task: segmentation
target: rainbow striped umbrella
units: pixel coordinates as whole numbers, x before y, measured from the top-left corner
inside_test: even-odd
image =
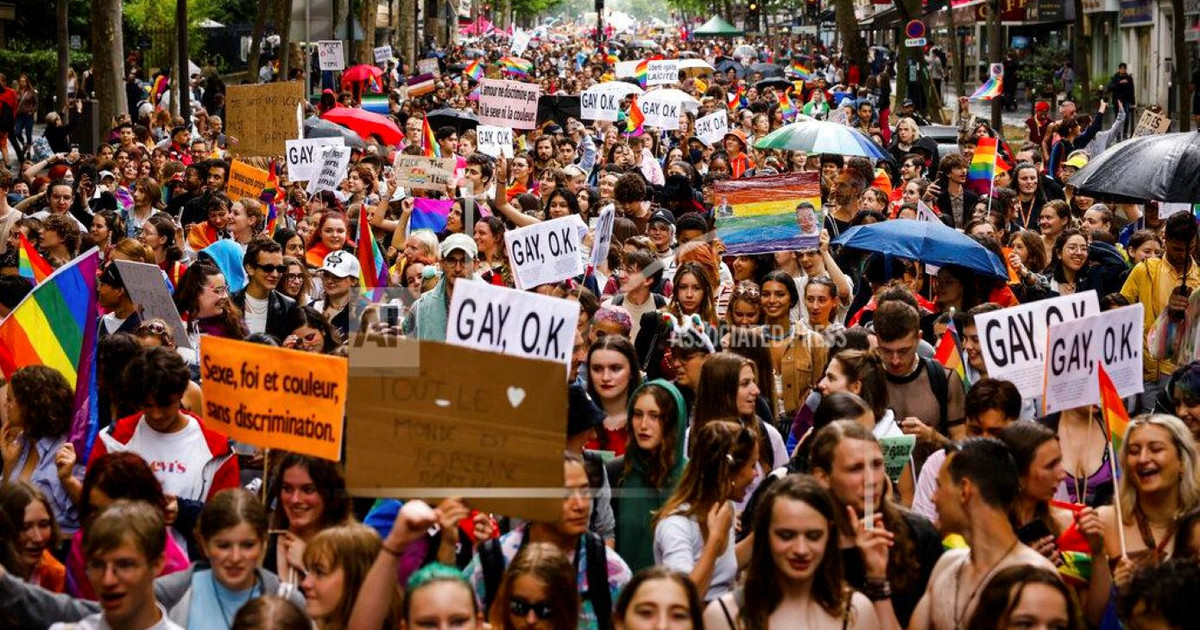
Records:
[[[809,154],[833,154],[847,156],[860,156],[872,159],[880,159],[895,160],[889,152],[858,130],[835,122],[821,121],[798,115],[798,121],[779,128],[756,142],[755,147],[761,149],[770,149],[804,151]]]

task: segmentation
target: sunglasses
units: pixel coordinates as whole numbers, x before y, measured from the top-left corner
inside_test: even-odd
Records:
[[[541,620],[549,619],[553,612],[553,608],[549,603],[544,602],[533,603],[514,597],[510,601],[510,612],[515,615],[521,617],[526,617],[531,610],[537,618]]]
[[[169,331],[167,325],[161,321],[151,321],[143,323],[137,328],[136,333],[139,335],[144,335],[165,336]]]
[[[259,269],[269,274],[272,273],[285,273],[287,270],[287,266],[283,265],[255,264],[254,266]]]
[[[733,296],[739,298],[743,298],[753,300],[758,300],[761,296],[760,290],[756,286],[750,285],[740,285],[734,289]]]

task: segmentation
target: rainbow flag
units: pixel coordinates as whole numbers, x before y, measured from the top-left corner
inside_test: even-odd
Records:
[[[528,78],[533,68],[532,62],[516,57],[509,56],[501,58],[501,71],[507,73],[524,78]]]
[[[438,158],[442,157],[440,147],[426,117],[422,119],[423,130],[422,131],[422,139],[423,155],[426,157],[434,157]]]
[[[607,54],[605,59],[607,64],[610,65],[615,66],[620,60],[619,56],[610,52]]]
[[[646,84],[648,69],[648,65],[649,59],[644,59],[639,62],[635,68],[634,76],[637,80],[640,87],[645,88]]]
[[[480,59],[476,59],[464,68],[463,73],[466,76],[475,81],[479,81],[484,74],[484,70]]]
[[[717,182],[712,196],[718,203],[715,211],[717,236],[725,245],[729,256],[763,254],[778,251],[794,251],[817,247],[823,218],[819,174],[812,172],[726,180]]]
[[[277,205],[286,200],[284,192],[278,186],[277,163],[274,159],[269,163],[267,184],[260,195],[260,201],[268,207],[265,235],[272,236],[276,233],[278,214]]]
[[[376,94],[381,94],[383,91],[381,83],[378,79],[373,73],[368,76],[367,86],[370,91]]]
[[[387,286],[387,269],[381,249],[372,232],[366,204],[361,204],[358,225],[358,234],[356,254],[360,265],[360,274],[359,279],[361,287],[373,289]]]
[[[53,268],[36,250],[23,233],[20,233],[20,249],[18,253],[19,263],[19,275],[32,280],[35,285],[40,283],[53,273]]]
[[[794,119],[798,112],[791,100],[788,92],[781,92],[778,98],[782,115],[784,120],[787,121]]]
[[[75,387],[74,414],[69,436],[81,461],[86,461],[97,429],[89,411],[89,396],[93,379],[98,328],[97,305],[97,280],[99,269],[99,249],[93,248],[57,270],[40,283],[14,308],[9,317],[0,323],[0,368],[5,378],[10,378],[20,368],[32,365],[44,365],[56,369]]]
[[[798,60],[793,60],[790,65],[786,70],[787,73],[805,80],[810,80],[812,77],[812,69],[806,66]]]
[[[409,224],[410,231],[424,228],[439,232],[445,230],[448,216],[454,204],[454,199],[436,199],[419,197],[414,199],[414,205]]]
[[[625,136],[641,136],[644,132],[643,126],[645,118],[637,102],[637,95],[632,97],[630,108],[627,113],[626,123]]]
[[[956,374],[961,380],[965,389],[969,389],[971,384],[966,372],[966,361],[963,355],[957,332],[952,318],[937,347],[935,359],[944,366]]]
[[[735,91],[731,93],[728,93],[728,100],[727,104],[729,109],[733,109],[740,106],[745,106],[745,92],[743,86],[738,85]]]
[[[996,138],[985,137],[979,139],[968,170],[967,179],[967,186],[977,193],[983,195],[991,195],[997,163],[997,154],[998,144]]]
[[[973,94],[968,97],[969,100],[991,100],[1000,95],[1002,90],[1002,77],[990,76],[988,80],[976,90]]]
[[[1101,397],[1101,410],[1105,420],[1113,450],[1113,455],[1118,457],[1129,423],[1129,417],[1124,404],[1113,383],[1102,365],[1099,365],[1099,385]]]
[[[160,104],[161,95],[169,89],[169,78],[160,74],[153,82],[150,93],[150,99],[156,110],[161,109]]]

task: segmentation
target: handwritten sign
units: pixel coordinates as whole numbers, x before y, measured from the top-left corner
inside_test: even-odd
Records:
[[[649,86],[674,84],[678,81],[679,65],[679,60],[652,60],[647,63],[646,85]]]
[[[728,132],[728,116],[726,110],[719,110],[713,113],[696,120],[695,127],[695,135],[708,146],[718,146]]]
[[[446,343],[517,356],[554,361],[569,367],[579,309],[578,302],[493,285],[482,281],[464,281],[457,282],[448,313]]]
[[[329,145],[321,149],[319,169],[313,171],[313,176],[310,180],[307,191],[310,196],[321,190],[336,190],[347,174],[351,151],[349,147]]]
[[[352,391],[348,411],[355,421],[346,443],[346,474],[349,491],[357,496],[437,499],[461,495],[475,509],[537,521],[556,521],[561,515],[564,478],[562,450],[566,427],[567,407],[566,384],[560,363],[508,356],[440,343],[405,341],[415,348],[377,351],[407,365],[407,357],[420,354],[419,368],[355,370],[349,380]]]
[[[180,347],[191,349],[191,344],[175,304],[164,280],[161,269],[156,264],[142,263],[123,260],[115,260],[122,281],[131,299],[140,309],[142,320],[161,319],[171,328],[176,345]]]
[[[1012,381],[1024,398],[1031,399],[1042,395],[1043,390],[1045,354],[1049,328],[1064,321],[1074,321],[1100,312],[1095,290],[1028,303],[975,316],[975,321],[980,339],[982,354],[990,377]]]
[[[603,83],[581,93],[580,101],[581,109],[581,118],[590,120],[616,122],[618,118],[623,94],[611,88],[600,87],[607,85]]]
[[[381,67],[388,61],[392,59],[393,55],[393,51],[391,45],[384,45],[373,49],[375,63]]]
[[[883,454],[886,473],[893,483],[899,483],[900,477],[905,465],[909,463],[911,456],[916,444],[916,436],[912,435],[901,435],[903,436],[885,437],[878,439]]]
[[[327,146],[345,146],[345,138],[338,137],[334,138],[315,138],[287,141],[285,154],[288,178],[293,181],[310,181],[322,165],[323,153],[323,148]]]
[[[509,127],[517,129],[535,129],[537,121],[537,108],[540,91],[540,85],[507,80],[481,79],[479,86],[479,124]]]
[[[436,76],[440,76],[440,68],[437,58],[426,58],[418,61],[418,74],[430,74]]]
[[[266,170],[257,168],[239,160],[233,160],[230,166],[226,194],[230,200],[235,202],[245,198],[258,199],[268,182],[269,174]]]
[[[612,234],[615,221],[615,208],[609,204],[600,214],[597,220],[592,245],[590,266],[593,270],[601,267],[607,260],[612,241]]]
[[[476,128],[476,134],[479,151],[494,158],[502,155],[507,158],[512,158],[514,154],[513,149],[513,135],[511,127],[499,127],[487,125],[481,125]]]
[[[322,71],[342,71],[345,67],[345,58],[342,40],[323,40],[317,42],[319,61],[319,69]]]
[[[347,359],[210,336],[205,336],[201,345],[201,369],[206,421],[211,428],[236,440],[264,448],[282,449],[335,461],[340,460],[347,389]]]
[[[584,270],[580,249],[580,237],[577,229],[578,217],[569,216],[545,221],[505,232],[505,242],[517,289],[531,289],[537,286],[556,282],[582,274]]]
[[[432,158],[397,154],[394,160],[393,167],[394,176],[397,186],[408,189],[435,190],[445,191],[447,186],[452,185],[455,180],[454,174],[455,162],[454,158]]]
[[[1137,303],[1128,307],[1118,308],[1085,318],[1068,320],[1049,328],[1044,393],[1044,414],[1100,403],[1097,366],[1102,365],[1122,398],[1143,392],[1143,304]]]
[[[284,81],[257,85],[229,85],[226,92],[226,133],[238,141],[229,143],[229,149],[234,155],[247,156],[275,156],[284,153],[286,141],[295,137],[297,132],[295,111],[297,104],[304,102],[304,87],[302,81]]]
[[[1133,137],[1137,137],[1164,134],[1170,129],[1171,119],[1166,113],[1156,113],[1148,109],[1143,111],[1134,130]]]

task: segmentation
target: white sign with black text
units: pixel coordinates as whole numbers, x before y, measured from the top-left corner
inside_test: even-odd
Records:
[[[502,156],[509,158],[514,157],[512,128],[484,125],[479,125],[476,129],[476,134],[479,151],[494,158]]]
[[[457,280],[447,316],[446,343],[497,353],[561,362],[569,370],[580,308],[578,301],[553,297],[497,286],[479,280]]]
[[[347,174],[351,151],[349,147],[341,146],[325,146],[320,151],[319,168],[313,171],[307,191],[311,195],[323,190],[336,190]]]
[[[597,220],[593,237],[590,266],[593,270],[598,269],[607,260],[612,241],[612,236],[615,219],[615,208],[609,204],[600,214]]]
[[[675,84],[678,80],[679,66],[679,60],[674,59],[672,60],[651,60],[647,64],[646,86],[665,85]]]
[[[695,135],[703,142],[710,147],[719,145],[728,131],[728,116],[726,111],[722,109],[696,120],[695,125]]]
[[[317,42],[319,61],[319,69],[322,71],[340,71],[345,69],[345,58],[342,40],[323,40]]]
[[[373,48],[375,63],[382,68],[386,62],[392,59],[393,54],[392,47],[388,45]]]
[[[580,97],[581,111],[581,118],[588,120],[614,122],[618,120],[621,102],[623,97],[621,93],[614,90],[597,86],[582,92]]]
[[[286,162],[288,179],[292,181],[308,181],[312,179],[321,165],[323,147],[330,146],[345,146],[345,139],[340,137],[333,138],[323,137],[286,141]]]
[[[538,102],[540,95],[540,86],[536,84],[483,78],[479,85],[479,107],[478,118],[480,124],[509,127],[528,130],[536,128]]]
[[[665,100],[639,100],[638,104],[645,118],[644,125],[667,131],[677,130],[679,126],[679,121],[682,111],[682,105],[679,101]]]
[[[1122,398],[1143,392],[1143,304],[1137,303],[1130,306],[1118,308],[1085,318],[1071,320],[1049,327],[1044,390],[1044,415],[1074,408],[1099,404],[1101,400],[1098,384],[1098,366],[1102,365]]]
[[[578,227],[581,222],[578,216],[572,215],[527,226],[505,232],[505,241],[515,283],[518,289],[531,289],[538,286],[557,282],[580,275],[584,272],[581,250],[581,239]]]

